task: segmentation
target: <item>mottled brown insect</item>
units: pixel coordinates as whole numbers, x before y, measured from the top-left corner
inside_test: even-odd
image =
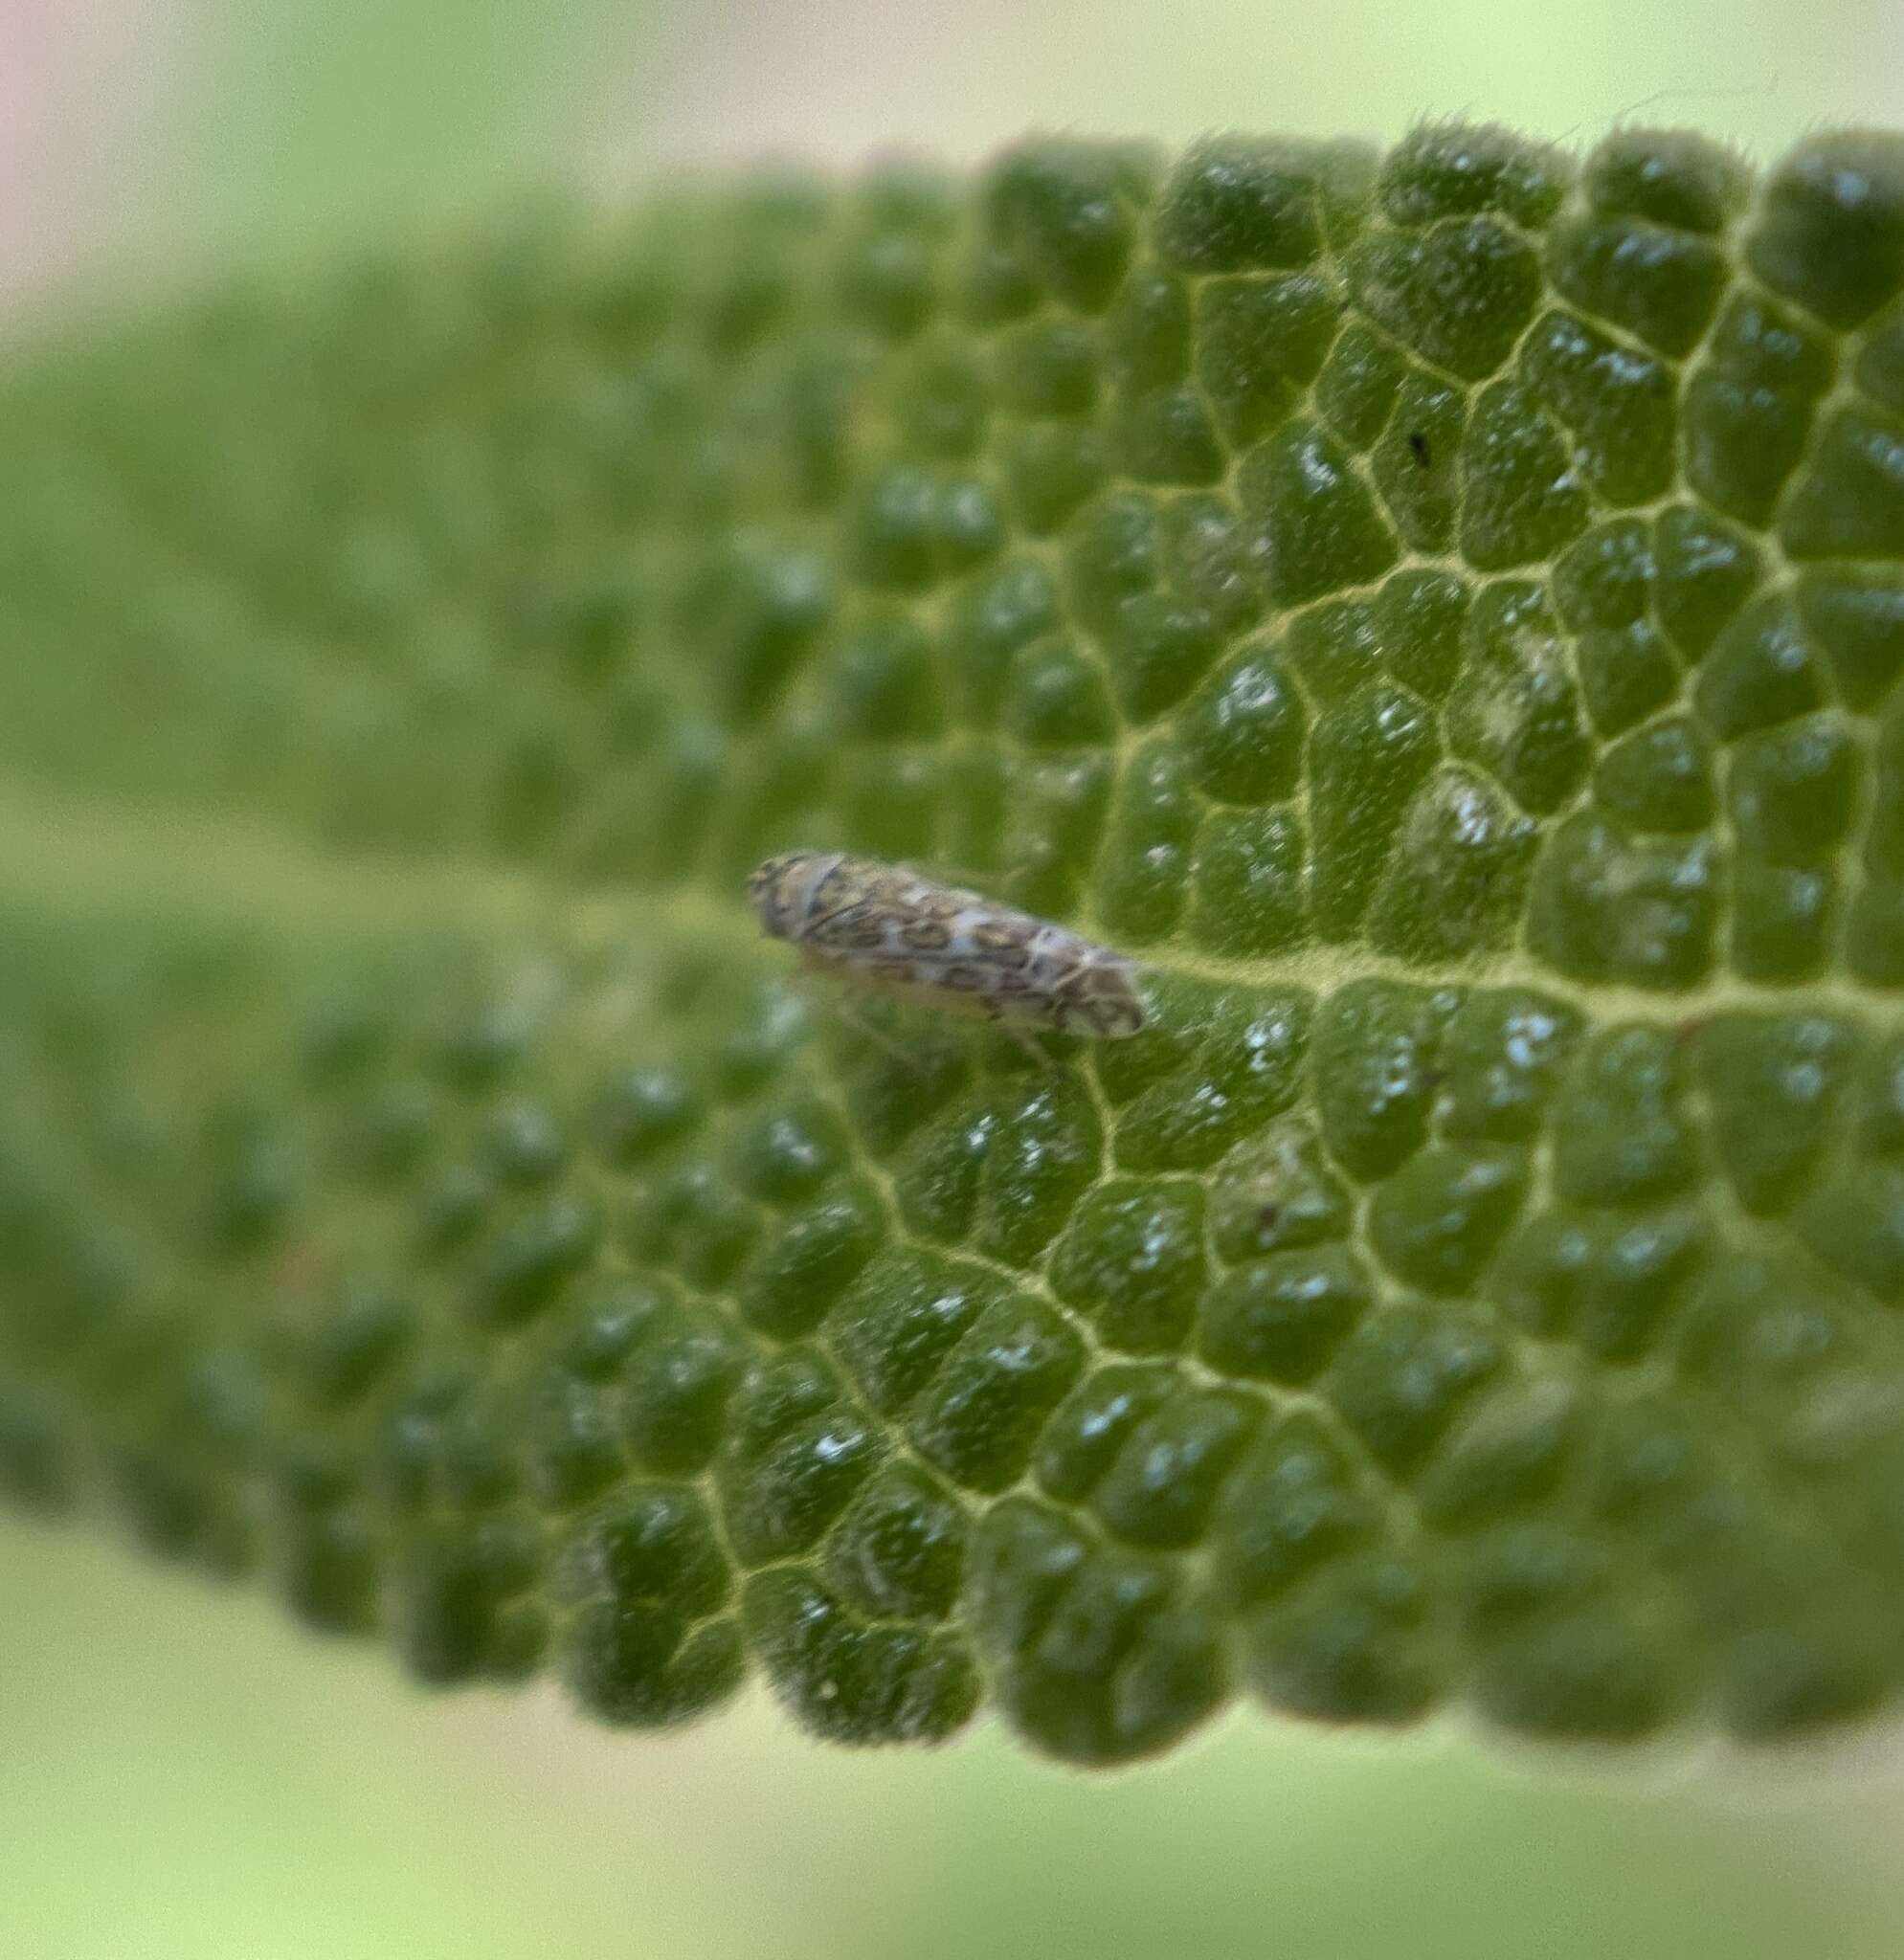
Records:
[[[771,858],[751,875],[748,888],[767,932],[797,947],[808,965],[868,987],[950,1011],[985,1015],[1016,1032],[1031,1028],[1104,1038],[1123,1038],[1139,1033],[1147,1018],[1132,962],[1064,928],[969,890],[943,884],[907,867],[842,854],[800,851]]]

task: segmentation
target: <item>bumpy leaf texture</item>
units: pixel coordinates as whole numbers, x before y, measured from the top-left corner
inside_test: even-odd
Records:
[[[1824,135],[1762,176],[1694,138],[1624,132],[1580,163],[1490,129],[1428,127],[1393,150],[1221,138],[1172,161],[1136,147],[1035,143],[970,184],[910,171],[680,192],[622,225],[548,211],[460,249],[386,258],[295,292],[255,291],[14,364],[0,405],[0,1481],[25,1501],[115,1514],[163,1554],[270,1584],[314,1627],[384,1637],[432,1682],[560,1675],[590,1712],[638,1727],[700,1715],[756,1671],[816,1734],[858,1743],[945,1738],[989,1703],[1037,1749],[1092,1765],[1160,1750],[1238,1695],[1335,1724],[1399,1724],[1452,1703],[1516,1732],[1623,1739],[1678,1725],[1767,1738],[1870,1715],[1904,1684],[1904,141]],[[799,845],[943,866],[1145,961],[1154,1025],[1125,1043],[1055,1042],[1048,1068],[967,1020],[881,1005],[874,1042],[757,936],[741,882],[757,858]]]

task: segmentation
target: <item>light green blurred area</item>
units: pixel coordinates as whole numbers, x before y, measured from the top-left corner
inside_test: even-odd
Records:
[[[16,163],[23,179],[56,172],[83,190],[67,227],[101,257],[175,269],[234,249],[275,253],[491,202],[512,184],[581,178],[634,189],[658,167],[790,153],[841,163],[893,147],[956,159],[979,158],[1030,126],[1149,135],[1173,144],[1222,126],[1393,139],[1424,115],[1499,119],[1563,143],[1587,144],[1620,122],[1697,126],[1768,160],[1819,124],[1904,122],[1904,8],[1892,0],[107,0],[78,54],[41,64],[80,104],[35,120],[61,133],[59,147]]]
[[[1890,1960],[1904,1890],[1891,1842],[1898,1813],[1862,1779],[1838,1785],[1696,1772],[1563,1773],[1434,1737],[1375,1747],[1244,1717],[1166,1763],[1097,1780],[1026,1761],[994,1729],[929,1757],[822,1752],[756,1702],[702,1728],[661,1739],[617,1736],[574,1722],[554,1696],[431,1698],[397,1682],[374,1652],[311,1643],[253,1596],[206,1591],[71,1536],[0,1521],[0,1664],[7,1730],[0,1800],[0,1951],[39,1960],[490,1960],[543,1950],[571,1960],[702,1960],[769,1953],[796,1960],[964,1960],[964,1956],[1302,1956],[1302,1960]]]
[[[939,1756],[854,1757],[817,1749],[758,1704],[679,1738],[616,1737],[571,1719],[555,1698],[428,1700],[403,1684],[382,1654],[314,1644],[256,1595],[227,1596],[154,1571],[116,1547],[0,1518],[0,1953],[34,1960],[354,1960],[354,1956],[1226,1956],[1889,1960],[1904,1920],[1897,1786],[1828,1776],[1564,1776],[1453,1740],[1375,1748],[1244,1718],[1165,1764],[1099,1782],[1051,1772],[989,1730]],[[1904,121],[1904,11],[1893,0],[1544,6],[1468,0],[1135,0],[696,7],[574,0],[499,8],[475,0],[178,0],[138,112],[112,120],[120,150],[62,154],[107,261],[284,248],[483,202],[514,180],[594,174],[635,184],[660,161],[797,150],[840,160],[884,145],[970,157],[1030,123],[1186,137],[1214,124],[1395,136],[1419,115],[1465,112],[1586,143],[1618,119],[1696,124],[1769,156],[1817,123]],[[126,8],[127,46],[152,38],[159,0]]]

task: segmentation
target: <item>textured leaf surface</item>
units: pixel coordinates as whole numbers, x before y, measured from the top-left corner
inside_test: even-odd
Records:
[[[1103,1763],[1164,1748],[1237,1693],[1335,1723],[1400,1723],[1452,1702],[1522,1732],[1624,1738],[1681,1724],[1777,1736],[1871,1713],[1904,1682],[1904,145],[1822,136],[1762,178],[1696,140],[1624,133],[1581,164],[1488,131],[1434,128],[1389,153],[1223,139],[1171,161],[1133,148],[1032,145],[970,186],[911,174],[683,194],[619,227],[546,212],[466,250],[370,264],[308,292],[238,295],[63,356],[16,357],[0,414],[0,1481],[25,1500],[120,1512],[147,1546],[221,1572],[255,1571],[316,1627],[381,1635],[436,1682],[561,1673],[589,1710],[638,1726],[706,1711],[757,1667],[817,1733],[863,1742],[944,1737],[989,1700],[1039,1749]],[[905,1064],[792,980],[744,906],[746,870],[787,846],[838,847],[951,868],[1145,961],[1156,1025],[1127,1044],[1057,1043],[1051,1068],[949,1016],[875,1009]]]

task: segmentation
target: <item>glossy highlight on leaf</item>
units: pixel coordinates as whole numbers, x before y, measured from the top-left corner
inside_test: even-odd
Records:
[[[940,1741],[990,1708],[1042,1752],[1093,1766],[1161,1751],[1237,1697],[1328,1724],[1397,1726],[1448,1705],[1539,1738],[1811,1734],[1896,1706],[1904,1657],[1904,141],[1819,134],[1761,175],[1697,137],[1624,129],[1582,160],[1492,128],[1428,124],[1393,149],[1222,137],[1174,158],[1139,145],[1034,141],[969,182],[912,167],[669,192],[623,218],[559,210],[9,353],[0,413],[0,1492],[114,1522],[163,1557],[269,1587],[311,1627],[382,1640],[429,1683],[559,1679],[595,1719],[646,1729],[697,1718],[758,1675],[815,1735],[856,1744]],[[978,890],[1133,961],[1146,1022],[1124,1041],[1052,1036],[1044,1061],[927,1001],[840,1002],[759,936],[747,874],[787,851],[856,854]]]

